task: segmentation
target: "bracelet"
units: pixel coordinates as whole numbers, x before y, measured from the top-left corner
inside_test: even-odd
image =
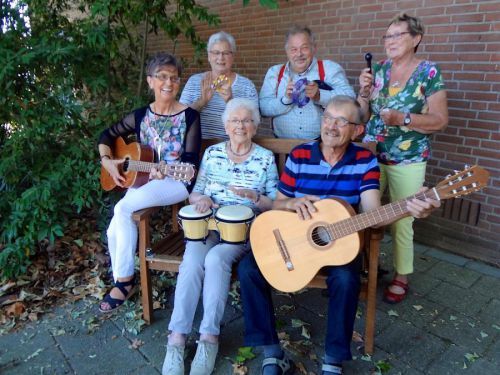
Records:
[[[100,155],[100,159],[102,163],[103,158],[108,158],[110,161],[111,159],[110,155],[102,155],[101,157]]]
[[[358,96],[365,99],[368,98],[369,98],[370,94],[364,95],[363,95],[360,93],[358,93]]]
[[[261,196],[261,193],[259,192],[257,192],[257,194],[256,198],[254,202],[254,204],[258,204],[260,200]]]

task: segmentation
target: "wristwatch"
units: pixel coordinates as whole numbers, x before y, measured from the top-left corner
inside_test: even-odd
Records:
[[[411,116],[409,111],[405,111],[404,114],[404,126],[409,126],[411,123]]]

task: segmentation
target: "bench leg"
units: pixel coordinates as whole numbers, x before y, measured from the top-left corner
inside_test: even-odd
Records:
[[[370,235],[369,263],[368,282],[367,288],[366,311],[365,334],[365,354],[373,354],[374,348],[374,342],[376,307],[376,299],[377,277],[378,269],[379,247],[379,239],[372,239]]]
[[[143,318],[147,324],[151,324],[153,321],[153,306],[152,295],[151,276],[147,261],[146,260],[146,249],[150,247],[149,236],[149,219],[147,218],[138,222],[139,230],[139,244],[140,272],[141,291],[143,311]]]

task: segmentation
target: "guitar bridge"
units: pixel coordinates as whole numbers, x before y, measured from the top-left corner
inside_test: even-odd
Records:
[[[281,255],[285,263],[286,268],[290,271],[294,270],[294,267],[292,262],[288,251],[280,233],[279,229],[272,230],[274,235]]]

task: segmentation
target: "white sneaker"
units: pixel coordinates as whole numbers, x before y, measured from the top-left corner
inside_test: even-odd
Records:
[[[184,375],[184,353],[185,347],[176,345],[167,345],[167,350],[162,369],[162,375]]]
[[[210,343],[205,341],[198,341],[197,351],[191,365],[190,375],[207,375],[211,374],[214,368],[216,358],[218,351],[219,344]]]

